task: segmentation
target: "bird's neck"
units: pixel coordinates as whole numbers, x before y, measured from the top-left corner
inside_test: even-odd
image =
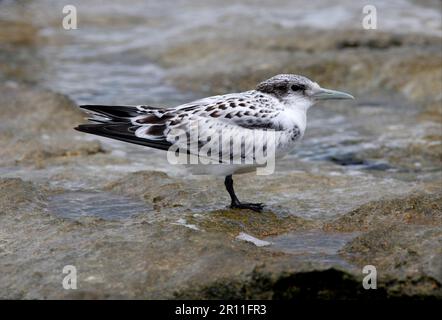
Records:
[[[307,111],[310,106],[311,106],[311,102],[307,100],[298,100],[294,101],[285,101],[284,105],[286,110],[286,115],[290,121],[294,123],[294,125],[298,126],[302,133],[303,134],[306,128],[307,116]]]
[[[295,96],[291,96],[293,97],[288,97],[282,101],[282,102],[288,110],[289,109],[306,113],[307,111],[312,105],[313,104],[311,100],[307,98]]]

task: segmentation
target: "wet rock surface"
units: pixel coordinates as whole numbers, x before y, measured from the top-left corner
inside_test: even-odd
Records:
[[[367,32],[344,23],[338,32],[329,29],[315,14],[321,9],[311,3],[302,10],[314,20],[301,29],[290,24],[300,20],[283,0],[279,6],[262,4],[266,9],[236,18],[243,8],[228,1],[224,5],[179,3],[181,15],[158,13],[157,4],[149,10],[136,10],[141,4],[133,0],[134,12],[113,17],[111,10],[95,15],[102,6],[92,1],[80,29],[67,34],[59,26],[59,12],[51,11],[46,0],[27,4],[0,3],[0,113],[0,298],[51,298],[168,298],[327,299],[442,298],[442,125],[442,60],[440,28],[435,27],[425,34],[418,30],[401,32],[392,28]],[[352,92],[357,98],[353,105],[330,103],[309,109],[308,129],[303,141],[293,153],[279,162],[276,173],[267,177],[248,174],[235,177],[235,189],[242,200],[267,204],[263,213],[230,209],[222,178],[182,175],[183,170],[167,164],[164,153],[82,134],[72,129],[86,117],[75,106],[81,103],[170,105],[210,94],[251,89],[260,81],[275,74],[292,72],[305,75],[325,86]],[[378,290],[363,290],[362,266],[375,265],[378,272]],[[78,272],[78,290],[64,290],[62,284],[64,265],[76,265]],[[412,10],[415,23],[436,21],[430,11],[420,12],[417,5],[404,1],[403,6]],[[359,25],[359,7],[349,0],[345,14]],[[133,26],[142,34],[161,35],[141,39]],[[384,13],[394,18],[392,9],[386,4]],[[112,25],[107,37],[103,40],[103,30]],[[169,29],[179,21],[180,29]]]
[[[380,281],[386,284],[391,295],[400,295],[404,293],[409,296],[433,296],[438,299],[442,299],[442,288],[441,284],[442,276],[442,235],[440,227],[427,227],[420,225],[399,224],[386,226],[378,226],[351,241],[341,250],[341,254],[349,258],[352,262],[361,267],[368,264],[376,266]]]
[[[3,166],[18,164],[33,164],[41,166],[48,165],[50,161],[55,161],[74,156],[87,155],[104,152],[99,143],[95,141],[74,142],[72,138],[73,134],[72,129],[77,123],[83,121],[84,117],[77,109],[75,104],[65,96],[45,89],[10,82],[0,87],[1,103],[2,110],[0,115],[2,122],[0,144],[0,160]]]
[[[428,194],[411,194],[406,197],[384,200],[370,202],[346,214],[332,222],[325,225],[325,230],[348,231],[346,232],[359,230],[366,231],[374,227],[381,226],[403,224],[422,225],[435,226],[439,225],[442,218],[442,199],[440,195]]]

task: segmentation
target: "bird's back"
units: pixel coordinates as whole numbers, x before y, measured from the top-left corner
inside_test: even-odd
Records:
[[[213,96],[198,100],[172,108],[159,108],[147,106],[114,106],[86,105],[81,107],[94,115],[90,120],[96,123],[77,126],[77,130],[168,151],[173,144],[191,154],[199,154],[202,147],[211,141],[213,147],[225,152],[231,149],[227,143],[220,140],[219,145],[214,145],[214,137],[224,136],[242,140],[246,143],[256,139],[257,134],[275,134],[275,150],[280,154],[288,152],[303,133],[302,124],[297,123],[299,117],[276,98],[271,95],[254,90],[244,92]],[[248,150],[244,150],[239,154],[228,151],[230,159],[235,157],[244,158]],[[195,144],[190,144],[188,140],[194,135]],[[214,156],[219,160],[219,155]]]

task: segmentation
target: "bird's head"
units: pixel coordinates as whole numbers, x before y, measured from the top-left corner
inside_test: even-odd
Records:
[[[307,109],[318,101],[321,100],[344,99],[354,99],[354,97],[350,94],[334,90],[321,88],[318,84],[303,76],[290,74],[281,74],[273,77],[258,84],[256,90],[269,94],[274,96],[287,105],[293,105],[306,108]]]

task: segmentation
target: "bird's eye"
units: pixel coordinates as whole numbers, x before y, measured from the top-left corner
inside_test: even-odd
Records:
[[[305,86],[301,85],[297,85],[295,84],[291,86],[291,90],[294,91],[301,91],[305,90]]]

